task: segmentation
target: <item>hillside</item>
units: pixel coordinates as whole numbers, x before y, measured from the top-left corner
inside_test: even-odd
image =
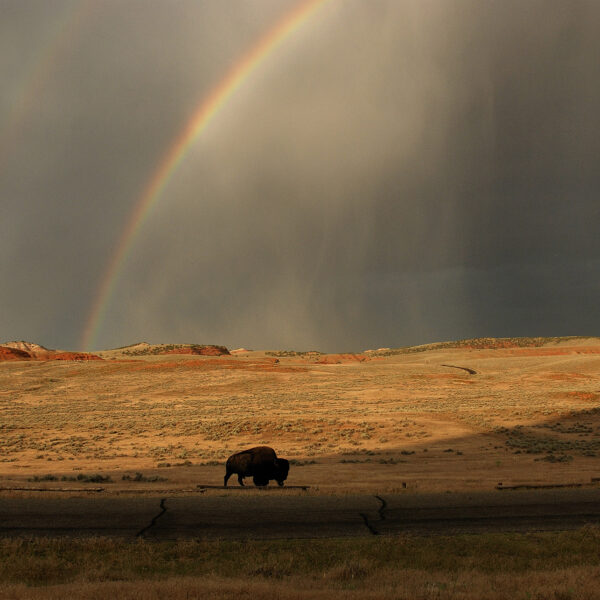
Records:
[[[489,337],[475,338],[453,341],[439,342],[415,346],[410,346],[398,348],[382,348],[375,350],[365,350],[364,353],[371,356],[389,356],[437,350],[458,348],[467,349],[476,349],[480,350],[489,349],[533,348],[567,343],[572,344],[589,342],[597,344],[600,338],[585,336],[564,336],[562,337],[521,337],[499,338]]]
[[[108,350],[98,351],[97,354],[104,358],[117,358],[138,357],[174,354],[208,356],[213,356],[230,355],[229,351],[225,346],[219,345],[183,344],[150,344],[146,342],[140,342],[135,344]]]

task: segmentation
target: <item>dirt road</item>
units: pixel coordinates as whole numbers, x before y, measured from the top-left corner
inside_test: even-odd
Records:
[[[600,524],[600,488],[580,490],[555,490],[458,494],[347,495],[343,496],[294,495],[254,492],[249,494],[211,493],[180,497],[92,497],[46,497],[0,498],[0,536],[65,536],[69,537],[104,536],[161,540],[198,537],[232,539],[339,537],[401,534],[406,532],[439,534],[472,533],[487,531],[529,531],[574,529],[587,523]]]

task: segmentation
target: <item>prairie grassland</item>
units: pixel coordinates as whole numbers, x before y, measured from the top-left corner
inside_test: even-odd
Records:
[[[112,595],[121,598],[254,598],[311,599],[315,598],[432,599],[591,599],[600,597],[600,533],[597,527],[588,526],[578,531],[548,534],[489,534],[476,536],[368,538],[355,539],[228,542],[221,541],[159,542],[126,542],[97,538],[77,540],[70,539],[0,540],[0,598],[104,598]]]
[[[0,487],[28,479],[72,479],[79,474],[108,476],[122,488],[123,474],[131,487],[157,477],[173,488],[199,483],[218,483],[222,477],[222,464],[228,455],[250,445],[268,444],[293,461],[289,483],[318,486],[321,491],[372,489],[383,491],[407,489],[433,490],[485,488],[502,483],[590,481],[600,470],[600,341],[574,339],[538,347],[481,349],[444,347],[414,353],[373,355],[371,361],[324,364],[294,353],[276,359],[261,353],[225,358],[174,356],[155,356],[87,362],[15,362],[0,364]],[[475,376],[457,367],[476,370]]]
[[[113,353],[103,362],[17,362],[0,364],[0,495],[33,494],[8,490],[14,487],[70,488],[102,484],[104,494],[185,493],[199,483],[222,483],[224,458],[243,447],[267,443],[292,461],[288,484],[312,485],[311,494],[340,494],[364,490],[372,493],[490,489],[496,484],[589,482],[600,475],[600,341],[575,339],[515,348],[434,347],[416,352],[374,352],[366,362],[343,360],[338,364],[318,364],[314,357],[286,352],[277,359],[262,352],[224,358],[145,356],[130,360]],[[600,599],[600,535],[594,526],[577,531],[557,533],[339,539],[237,542],[216,541],[132,542],[107,539],[0,539],[0,598],[152,598],[355,599]]]

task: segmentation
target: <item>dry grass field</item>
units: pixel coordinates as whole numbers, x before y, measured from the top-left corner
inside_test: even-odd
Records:
[[[31,480],[44,480],[46,487],[79,485],[97,474],[108,478],[106,492],[146,488],[183,489],[200,484],[221,484],[224,461],[231,453],[253,445],[266,444],[293,461],[287,484],[312,485],[322,493],[491,489],[497,484],[589,482],[600,475],[600,339],[562,339],[541,345],[525,341],[480,348],[475,344],[407,351],[377,351],[359,357],[256,352],[220,357],[142,355],[132,358],[121,351],[103,352],[104,361],[19,361],[0,363],[0,487],[23,486]]]
[[[580,531],[551,534],[491,534],[483,536],[361,538],[357,539],[226,542],[189,541],[168,543],[124,542],[99,538],[88,540],[10,540],[0,545],[0,598],[61,600],[65,598],[188,599],[202,598],[260,600],[311,600],[367,598],[371,600],[482,600],[594,600],[600,598],[600,557],[598,553],[600,534],[597,528],[589,527]]]
[[[36,494],[22,489],[78,489],[101,486],[105,495],[153,494],[172,495],[194,493],[198,484],[221,485],[227,455],[249,446],[267,444],[292,462],[288,484],[312,486],[307,494],[400,493],[493,490],[496,485],[600,484],[600,431],[600,338],[558,339],[482,340],[398,350],[381,349],[358,356],[287,352],[242,352],[220,357],[137,353],[130,348],[98,353],[104,361],[15,361],[0,363],[0,497]],[[103,598],[110,594],[125,598],[428,598],[534,598],[575,599],[600,598],[600,538],[595,527],[566,533],[485,535],[438,538],[407,536],[388,538],[275,542],[122,542],[106,540],[1,540],[0,548],[0,598]]]

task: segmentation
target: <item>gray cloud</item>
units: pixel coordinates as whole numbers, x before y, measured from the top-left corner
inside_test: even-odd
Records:
[[[193,341],[251,347],[284,347],[353,350],[483,335],[596,334],[597,270],[600,258],[599,215],[600,96],[598,4],[591,1],[478,2],[469,0],[333,2],[268,58],[213,120],[176,173],[143,228],[120,277],[97,342],[102,348],[139,341]],[[162,155],[198,104],[237,59],[293,2],[97,2],[57,52],[50,73],[0,165],[0,275],[4,290],[0,310],[0,337],[29,339],[51,346],[76,348],[99,281],[124,222]],[[54,14],[44,2],[14,2],[0,5],[0,133],[11,119],[25,69],[47,50],[59,17],[79,4],[57,2]]]

